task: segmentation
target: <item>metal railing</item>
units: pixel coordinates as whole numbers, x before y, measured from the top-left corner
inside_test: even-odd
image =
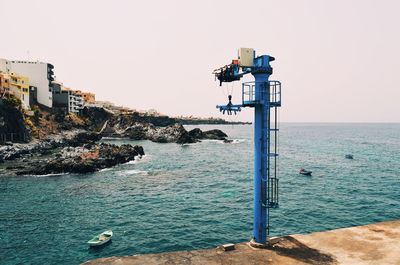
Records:
[[[256,87],[257,83],[255,81],[242,83],[242,103],[244,106],[248,105],[261,104],[263,100],[268,99],[268,93],[269,95],[269,101],[271,106],[281,106],[281,82],[273,80],[274,81],[261,82],[257,85],[263,86],[256,92]]]
[[[0,136],[0,144],[3,144],[7,142],[28,142],[29,138],[28,134],[26,133],[1,133]]]

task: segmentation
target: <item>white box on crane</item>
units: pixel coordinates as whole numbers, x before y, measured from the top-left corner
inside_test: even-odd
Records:
[[[254,49],[250,48],[240,48],[239,51],[238,57],[239,61],[239,65],[243,67],[252,67],[254,64]]]

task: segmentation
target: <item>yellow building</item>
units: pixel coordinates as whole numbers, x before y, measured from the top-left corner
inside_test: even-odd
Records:
[[[21,100],[22,107],[25,109],[29,109],[29,78],[15,73],[10,73],[10,75],[9,92],[15,96],[17,98]]]
[[[75,90],[74,92],[82,97],[86,103],[94,104],[95,102],[95,94],[87,92],[83,92],[79,90]]]

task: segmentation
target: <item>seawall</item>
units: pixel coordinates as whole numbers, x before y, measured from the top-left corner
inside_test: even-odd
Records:
[[[265,249],[256,249],[251,247],[246,243],[235,244],[235,250],[225,251],[220,247],[212,249],[187,251],[169,252],[165,253],[118,257],[102,258],[89,261],[83,264],[88,265],[127,265],[146,264],[150,265],[157,264],[208,264],[212,265],[217,264],[319,264],[349,264],[353,265],[362,264],[400,264],[400,220],[398,220],[353,227],[333,230],[308,234],[298,234],[277,238],[269,248]]]

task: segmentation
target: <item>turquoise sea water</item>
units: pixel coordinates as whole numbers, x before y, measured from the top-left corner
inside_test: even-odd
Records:
[[[252,167],[253,163],[252,126],[248,125],[225,126],[199,126],[203,129],[220,128],[236,141],[232,144],[209,141],[186,146],[174,144],[158,144],[147,141],[116,140],[116,144],[129,143],[143,145],[147,155],[140,161],[89,175],[69,175],[38,177],[28,176],[16,177],[0,176],[0,264],[77,264],[94,258],[214,247],[219,244],[230,242],[234,243],[250,240],[252,231]],[[274,236],[318,231],[400,218],[400,124],[282,124],[280,135],[280,209],[271,210],[271,231]],[[100,249],[92,250],[85,244],[92,236],[110,228],[114,231],[113,242]],[[312,177],[299,176],[298,172],[301,167],[314,171]],[[348,152],[354,155],[354,160],[343,159]]]

